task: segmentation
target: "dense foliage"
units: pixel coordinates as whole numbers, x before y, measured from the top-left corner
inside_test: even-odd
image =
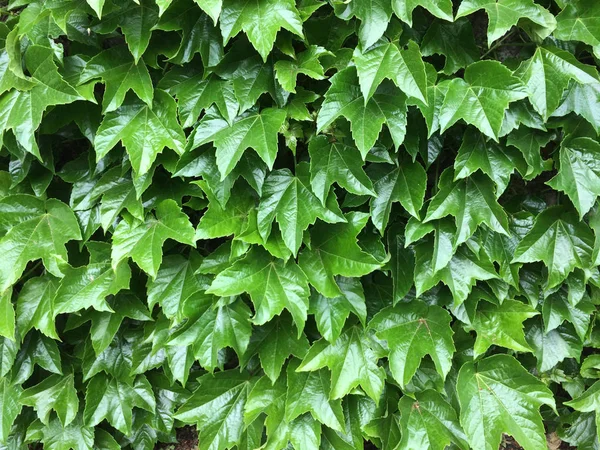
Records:
[[[497,449],[505,432],[527,450],[545,449],[547,432],[582,450],[600,450],[600,270],[600,75],[600,1],[588,0],[11,0],[2,6],[0,80],[0,444],[11,450],[42,442],[44,450],[153,448],[157,442],[173,442],[178,426],[197,425],[201,449],[362,449],[369,442],[381,449]]]

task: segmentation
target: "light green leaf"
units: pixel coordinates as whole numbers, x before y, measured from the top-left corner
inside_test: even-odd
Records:
[[[324,205],[333,183],[337,183],[340,187],[356,195],[375,195],[371,181],[363,169],[363,161],[357,149],[339,142],[332,142],[324,136],[317,136],[309,142],[308,148],[310,156],[310,181],[312,190]]]
[[[591,209],[600,193],[600,145],[597,140],[585,137],[564,140],[560,150],[560,167],[557,175],[548,182],[549,186],[558,191],[562,191],[568,196],[579,213],[580,219]]]
[[[566,40],[577,40],[592,46],[595,56],[600,58],[600,5],[596,2],[592,0],[577,0],[566,4],[564,8],[556,17],[557,25],[554,35],[557,39]]]
[[[428,306],[423,302],[416,299],[408,303],[401,303],[393,307],[389,307],[379,312],[369,323],[369,328],[375,330],[378,338],[386,340],[390,351],[389,358],[391,373],[403,389],[411,380],[426,355],[430,355],[440,375],[445,378],[450,370],[455,349],[452,337],[454,333],[450,327],[451,317],[447,311],[437,305]]]
[[[176,241],[190,245],[194,245],[194,230],[187,215],[183,213],[175,201],[171,200],[163,200],[156,209],[156,216],[149,214],[143,222],[134,220],[130,223],[124,220],[117,227],[113,235],[112,252],[111,256],[113,269],[117,267],[119,263],[130,256],[137,265],[154,279],[162,261],[162,246],[167,239],[172,239]]]
[[[328,55],[330,56],[333,54],[321,46],[309,46],[308,49],[296,55],[294,61],[281,60],[277,61],[274,66],[275,76],[283,88],[289,92],[296,93],[297,75],[303,74],[313,79],[320,80],[325,78],[324,69],[318,58]]]
[[[413,24],[412,19],[413,12],[416,7],[421,7],[429,11],[433,15],[437,17],[451,22],[454,20],[451,0],[392,0],[392,7],[395,14],[404,22],[406,22],[411,28]]]
[[[164,91],[155,90],[154,99],[151,107],[138,100],[130,100],[114,111],[105,116],[97,132],[94,142],[97,160],[106,156],[111,149],[121,141],[125,147],[130,158],[133,168],[138,176],[146,174],[151,168],[157,156],[166,146],[180,154],[184,152],[186,138],[177,120],[177,105],[174,99]]]
[[[527,95],[521,81],[512,75],[511,71],[499,62],[486,60],[471,64],[465,70],[464,79],[454,78],[448,84],[448,89],[440,113],[440,125],[442,133],[462,118],[466,123],[476,126],[481,132],[497,141],[499,135],[506,110],[510,103],[523,98]]]
[[[464,0],[461,3],[456,16],[457,19],[473,13],[484,8],[488,16],[488,27],[487,31],[488,43],[488,47],[491,47],[494,42],[505,34],[522,19],[526,19],[537,25],[533,28],[534,36],[544,39],[549,36],[556,27],[556,19],[548,10],[537,4],[532,0]]]
[[[383,124],[386,123],[396,146],[400,145],[403,141],[406,130],[406,108],[405,97],[400,90],[388,84],[383,83],[377,90],[371,99],[366,102],[360,92],[357,70],[353,67],[349,67],[333,75],[331,79],[331,85],[325,95],[325,100],[322,105],[317,118],[317,127],[319,132],[329,127],[338,117],[343,116],[350,121],[353,138],[364,159],[375,143],[381,131]]]
[[[3,256],[0,266],[0,292],[3,293],[19,279],[29,261],[37,260],[41,258],[47,270],[54,275],[61,277],[62,273],[58,264],[60,260],[67,261],[67,253],[64,245],[69,241],[81,239],[80,229],[73,212],[63,203],[55,199],[42,200],[32,196],[22,194],[4,197],[0,202],[0,229],[4,232],[8,231],[0,240],[0,252]]]
[[[249,293],[255,308],[255,315],[252,321],[259,325],[264,324],[286,309],[292,314],[299,333],[303,330],[307,316],[309,291],[306,277],[297,265],[291,260],[286,263],[279,259],[273,257],[267,252],[259,247],[255,247],[242,259],[238,260],[231,266],[218,274],[207,292],[221,296],[239,295],[244,292]]]
[[[556,286],[562,282],[576,267],[586,269],[591,263],[592,250],[594,239],[592,232],[585,224],[579,222],[574,214],[570,213],[559,207],[554,207],[541,212],[536,218],[533,228],[523,239],[516,248],[512,262],[527,263],[543,261],[548,269],[548,289]]]
[[[546,448],[546,441],[542,418],[538,410],[542,404],[555,408],[555,403],[551,391],[538,379],[526,371],[516,359],[507,355],[494,355],[477,363],[467,362],[461,368],[458,375],[457,384],[458,399],[461,407],[460,422],[467,436],[467,440],[472,448],[478,450],[492,450],[500,445],[503,432],[512,435],[525,450],[533,450]]]
[[[54,410],[63,426],[65,427],[75,420],[79,407],[79,401],[75,387],[73,374],[67,376],[53,375],[45,379],[40,383],[21,392],[19,399],[20,403],[27,406],[32,406],[37,412],[40,419],[44,424],[49,425],[50,412]]]
[[[343,397],[359,385],[368,396],[377,401],[384,387],[385,371],[375,363],[377,359],[366,334],[355,326],[348,329],[332,344],[323,339],[315,342],[297,370],[302,371],[314,371],[328,366],[332,373],[330,398],[335,400]]]
[[[22,406],[19,400],[22,389],[20,385],[12,385],[8,379],[3,376],[0,380],[0,443],[5,443],[10,436],[13,423],[21,412]]]
[[[224,0],[219,22],[225,45],[242,30],[247,34],[249,40],[262,57],[266,61],[273,47],[278,31],[283,28],[303,38],[302,22],[293,0],[276,0],[272,1],[266,0]]]

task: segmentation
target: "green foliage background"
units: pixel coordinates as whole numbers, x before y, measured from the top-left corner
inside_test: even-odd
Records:
[[[2,449],[20,449],[41,441],[44,449],[152,449],[157,442],[173,442],[177,426],[197,425],[201,449],[362,449],[367,441],[381,449],[497,449],[505,432],[527,450],[546,449],[546,431],[583,450],[599,450],[600,379],[600,213],[600,84],[597,66],[600,56],[600,1],[580,0],[12,0],[2,6],[0,70],[0,438]]]

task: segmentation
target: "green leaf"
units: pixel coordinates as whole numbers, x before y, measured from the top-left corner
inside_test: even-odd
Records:
[[[368,220],[368,213],[352,212],[345,215],[347,223],[328,225],[317,223],[313,228],[311,234],[311,247],[303,249],[300,253],[298,261],[300,267],[310,282],[321,294],[332,298],[338,296],[341,292],[334,279],[337,274],[347,277],[359,277],[372,272],[382,266],[385,261],[379,261],[372,255],[359,248],[356,237],[365,226]]]
[[[49,106],[68,104],[80,99],[80,95],[72,86],[67,83],[59,73],[54,58],[54,54],[51,48],[32,44],[25,53],[25,65],[31,75],[33,85],[31,89],[22,91],[12,90],[0,96],[0,130],[4,132],[9,129],[13,130],[18,142],[29,152],[41,159],[40,153],[35,137],[35,132],[40,125],[44,113]]]
[[[546,442],[542,418],[537,409],[543,404],[555,408],[555,404],[551,391],[538,379],[526,371],[516,359],[507,355],[494,355],[476,363],[468,362],[463,365],[458,374],[457,385],[458,399],[461,407],[460,422],[466,434],[470,446],[475,449],[492,449],[500,445],[503,432],[512,435],[525,450],[545,448]]]
[[[451,22],[454,20],[451,0],[393,0],[392,7],[395,14],[404,22],[405,22],[412,27],[413,23],[412,18],[414,9],[417,7],[421,7],[429,11],[433,15],[437,17]]]
[[[427,180],[427,175],[420,163],[412,161],[408,157],[403,157],[398,161],[396,166],[384,165],[374,165],[369,173],[374,182],[373,186],[376,194],[370,201],[370,212],[373,223],[382,234],[387,227],[393,203],[399,202],[410,215],[418,219],[424,202]]]
[[[306,412],[310,412],[314,419],[335,430],[342,431],[344,428],[344,415],[342,409],[341,400],[330,400],[329,397],[331,380],[330,375],[327,370],[323,369],[311,372],[298,372],[299,361],[295,360],[287,366],[287,396],[285,408],[285,418],[289,423]]]
[[[386,123],[396,146],[402,143],[406,130],[406,111],[405,96],[396,88],[384,83],[379,87],[371,99],[366,102],[360,91],[357,70],[351,66],[333,75],[331,79],[331,85],[325,95],[325,100],[322,105],[317,118],[317,128],[319,132],[329,127],[338,117],[343,116],[350,121],[353,138],[364,159],[375,143],[381,131],[384,122]]]
[[[125,147],[137,176],[145,175],[151,168],[158,154],[166,147],[170,148],[180,154],[184,153],[185,141],[185,136],[182,129],[177,120],[177,105],[173,98],[163,91],[155,90],[152,108],[139,100],[130,100],[114,111],[105,116],[99,128],[94,141],[97,161],[106,156],[111,149],[120,141]]]
[[[427,31],[421,43],[421,52],[423,56],[430,56],[436,54],[445,56],[445,63],[442,73],[449,75],[453,74],[459,70],[479,60],[480,52],[475,42],[471,23],[467,18],[463,18],[451,23],[440,21],[434,21]]]
[[[324,136],[317,136],[309,142],[308,148],[310,156],[310,181],[312,190],[324,205],[334,182],[347,191],[357,195],[375,195],[371,181],[363,169],[363,161],[357,149],[339,142],[329,140]]]
[[[510,70],[497,61],[479,61],[468,66],[465,70],[464,79],[456,78],[448,83],[448,90],[440,111],[440,125],[442,133],[462,118],[466,123],[476,126],[481,132],[497,141],[502,125],[505,112],[511,102],[524,98],[527,94],[519,79],[512,75]]]
[[[207,374],[198,379],[199,387],[177,412],[175,418],[186,423],[195,423],[199,432],[198,436],[201,450],[211,449],[222,450],[231,447],[240,442],[244,428],[244,409],[252,382],[244,375],[235,370],[219,372],[215,375]]]
[[[278,379],[284,364],[291,354],[299,358],[304,357],[310,347],[306,336],[295,332],[291,316],[284,313],[278,317],[255,329],[252,334],[248,349],[241,361],[245,364],[253,355],[257,353],[260,359],[262,368],[269,380],[273,383]]]
[[[259,325],[264,324],[286,309],[291,313],[300,335],[307,317],[309,291],[306,277],[294,261],[285,262],[270,255],[264,250],[258,247],[254,247],[247,255],[222,272],[218,274],[207,292],[221,296],[239,295],[244,292],[249,293],[255,308],[255,315],[252,321]]]
[[[456,412],[452,406],[438,393],[432,390],[428,390],[415,395],[414,399],[404,395],[399,402],[399,409],[401,414],[400,425],[402,432],[402,440],[400,444],[401,448],[429,448],[433,450],[442,450],[452,443],[462,448],[467,448],[466,437],[459,424]]]
[[[149,214],[143,222],[134,220],[130,223],[124,220],[120,223],[113,234],[112,255],[112,267],[116,268],[119,262],[130,256],[137,265],[154,279],[162,261],[162,246],[167,239],[172,239],[176,241],[190,245],[194,245],[194,230],[187,216],[173,200],[166,200],[157,205],[156,216]]]
[[[507,145],[514,146],[520,150],[528,166],[525,176],[526,179],[533,179],[545,171],[552,169],[552,162],[548,160],[542,160],[541,149],[547,145],[553,137],[552,134],[530,129],[526,127],[522,126],[510,133],[507,138]]]
[[[591,84],[598,83],[597,75],[592,68],[580,63],[571,53],[552,47],[539,47],[531,58],[522,63],[514,74],[524,82],[531,103],[537,112],[546,120],[554,112],[559,105],[564,91],[571,79],[583,84]]]
[[[584,269],[590,265],[592,248],[594,239],[590,229],[585,224],[578,222],[577,217],[561,208],[554,207],[541,212],[536,218],[533,228],[523,239],[516,248],[512,262],[527,263],[539,261],[543,261],[548,269],[548,289],[556,286],[563,281],[576,267]]]
[[[359,385],[374,402],[378,400],[384,386],[385,373],[382,367],[377,366],[375,354],[365,333],[356,327],[349,328],[332,344],[323,339],[314,343],[297,370],[302,371],[314,371],[327,367],[331,370],[331,389],[329,398],[334,400],[345,396]]]
[[[27,430],[27,440],[32,441],[40,441],[44,444],[44,448],[50,450],[68,450],[72,449],[79,450],[93,448],[94,440],[94,429],[84,425],[81,415],[76,418],[77,419],[64,428],[58,418],[53,417],[48,425],[44,426],[41,421],[37,420],[30,425]]]
[[[247,348],[252,332],[250,320],[251,312],[244,302],[240,300],[236,301],[229,305],[215,306],[210,296],[194,296],[187,301],[185,306],[187,321],[182,327],[176,330],[170,340],[168,345],[183,346],[192,346],[195,358],[204,369],[212,370],[223,365],[219,354],[226,346],[234,349],[239,356],[243,355]]]
[[[400,50],[396,44],[382,39],[364,51],[357,47],[354,52],[353,59],[356,65],[361,91],[366,105],[381,83],[386,78],[392,80],[405,94],[427,103],[427,77],[419,48],[412,40],[408,44],[408,48]]]
[[[351,5],[352,11],[355,16],[361,20],[361,24],[358,33],[360,43],[363,48],[367,48],[375,44],[384,33],[390,21],[392,13],[392,6],[390,1],[382,0],[356,0]]]
[[[92,8],[96,13],[99,19],[101,18],[103,6],[104,6],[105,0],[86,0],[87,2]]]
[[[455,349],[452,338],[453,332],[450,326],[451,316],[442,308],[434,305],[428,306],[417,299],[409,303],[401,303],[393,307],[388,307],[377,314],[369,323],[369,328],[375,330],[378,337],[387,341],[390,352],[389,358],[391,371],[394,378],[403,388],[409,383],[426,355],[430,355],[439,373],[444,379],[450,370]]]
[[[484,354],[493,345],[499,346],[522,352],[532,352],[531,347],[527,344],[523,330],[523,322],[527,319],[535,316],[539,314],[535,309],[528,305],[519,301],[513,300],[504,300],[501,304],[497,305],[488,301],[479,301],[476,310],[472,325],[477,334],[477,339],[474,346],[474,357]]]
[[[95,426],[104,419],[121,432],[126,435],[130,434],[132,430],[132,408],[136,407],[145,409],[154,412],[154,396],[147,380],[142,376],[138,377],[134,383],[116,379],[103,374],[97,374],[89,381],[86,392],[84,415],[84,421],[89,426]],[[147,402],[146,397],[151,398],[151,404]]]
[[[308,49],[296,55],[294,61],[281,60],[277,61],[274,66],[275,76],[283,88],[290,92],[296,93],[297,75],[303,74],[313,79],[320,80],[325,79],[324,69],[318,58],[328,55],[333,55],[329,51],[322,47],[318,46],[309,46]]]
[[[327,222],[340,222],[345,220],[322,205],[314,194],[305,186],[300,178],[293,176],[288,169],[280,169],[272,172],[266,179],[261,200],[258,207],[257,216],[258,229],[263,239],[267,240],[271,233],[273,220],[277,221],[284,242],[295,256],[300,248],[304,231],[319,218]]]
[[[516,169],[521,173],[526,172],[526,164],[519,152],[510,147],[506,147],[487,139],[484,135],[473,130],[469,129],[465,135],[454,163],[455,176],[455,180],[466,178],[478,170],[484,173],[493,180],[496,185],[496,196],[498,197],[502,195],[509,183],[512,174]]]
[[[49,424],[50,411],[54,410],[63,426],[65,427],[75,420],[79,407],[79,401],[75,387],[73,374],[67,376],[53,375],[47,378],[40,383],[21,392],[19,399],[20,403],[27,406],[32,406],[37,412],[40,419],[45,425]]]
[[[317,327],[322,336],[330,342],[334,342],[340,335],[351,312],[358,317],[363,325],[365,324],[367,313],[363,288],[359,280],[355,278],[348,278],[338,277],[335,281],[337,286],[341,290],[341,295],[331,298],[325,296],[315,291],[312,293],[310,301],[310,311],[315,317]]]
[[[556,20],[552,14],[546,9],[530,0],[466,0],[461,3],[456,16],[457,19],[473,13],[481,9],[485,10],[488,16],[488,27],[487,31],[488,43],[488,47],[491,47],[493,42],[500,38],[522,19],[526,19],[537,25],[533,28],[534,36],[538,36],[541,39],[548,37],[556,27]]]
[[[249,40],[265,61],[273,47],[278,31],[283,28],[303,38],[302,22],[293,0],[277,0],[273,1],[261,0],[244,0],[240,2],[233,0],[224,0],[220,20],[220,26],[225,44],[242,30],[247,34]]]
[[[213,142],[216,148],[217,165],[223,179],[233,170],[246,150],[251,147],[272,170],[277,153],[277,136],[286,116],[285,111],[275,108],[268,108],[261,111],[250,111],[236,118],[231,126],[218,114],[214,110],[210,110],[199,123],[193,133],[192,148],[196,148],[204,143]]]
[[[19,400],[22,389],[20,385],[12,385],[7,378],[2,377],[0,380],[0,443],[5,443],[11,434],[11,429],[15,420],[21,412],[22,406]]]
[[[88,61],[79,79],[80,85],[95,80],[101,80],[105,85],[103,97],[103,113],[114,111],[122,105],[128,91],[132,90],[147,105],[152,106],[154,92],[149,73],[143,61],[136,63],[131,55],[122,47],[114,47],[95,56]]]
[[[14,308],[12,302],[12,289],[8,289],[0,296],[0,315],[1,319],[0,326],[0,336],[15,340],[15,315]]]
[[[469,177],[457,182],[452,180],[452,170],[447,170],[442,173],[438,186],[439,190],[429,205],[424,222],[440,219],[449,215],[454,217],[457,230],[453,244],[454,248],[467,241],[473,234],[482,222],[491,230],[508,235],[508,223],[506,213],[497,202],[492,183],[488,177],[475,172]]]
[[[583,137],[564,141],[560,151],[560,167],[557,175],[547,183],[555,190],[564,192],[570,199],[579,213],[580,219],[591,209],[600,193],[600,144],[594,139]]]
[[[575,40],[580,41],[592,46],[595,56],[600,58],[600,42],[599,35],[600,19],[600,9],[598,4],[591,0],[578,0],[578,1],[567,3],[562,11],[556,16],[557,26],[554,35],[557,39],[566,40]]]
[[[41,259],[49,272],[57,276],[62,275],[59,265],[59,260],[68,260],[65,245],[68,241],[81,238],[79,226],[73,213],[65,204],[55,199],[42,200],[32,196],[20,194],[6,197],[0,200],[0,229],[7,232],[0,240],[0,252],[4,255],[0,264],[0,292],[4,293],[9,288],[19,279],[29,261]]]
[[[222,8],[223,0],[194,0],[213,20],[216,25]]]
[[[545,372],[550,370],[567,358],[574,358],[578,361],[582,351],[582,344],[572,328],[565,326],[561,326],[546,333],[540,322],[536,322],[529,329],[526,336],[528,342],[533,349],[534,354],[537,360],[537,366],[540,371]]]

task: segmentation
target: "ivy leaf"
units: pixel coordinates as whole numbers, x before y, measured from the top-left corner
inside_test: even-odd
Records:
[[[547,145],[552,139],[552,134],[530,129],[526,127],[522,126],[507,136],[507,145],[514,146],[520,150],[528,166],[525,176],[526,179],[533,179],[544,171],[550,170],[552,166],[551,161],[543,160],[541,154],[541,149]]]
[[[236,118],[231,126],[215,112],[210,110],[203,118],[194,132],[192,148],[196,148],[204,143],[213,142],[216,148],[216,156],[217,164],[223,180],[234,168],[248,147],[254,149],[271,170],[277,154],[277,136],[286,116],[285,111],[275,108],[268,108],[261,111],[250,111]]]
[[[145,175],[151,168],[158,154],[166,147],[170,148],[180,154],[184,153],[185,141],[185,136],[182,129],[177,120],[177,106],[175,100],[164,91],[156,90],[154,94],[154,100],[151,107],[140,101],[132,100],[127,102],[119,108],[105,116],[97,132],[94,142],[97,160],[103,158],[120,140],[125,147],[137,176]]]
[[[427,390],[415,395],[415,400],[405,395],[400,399],[399,408],[401,414],[400,421],[400,426],[402,430],[402,440],[400,444],[401,448],[419,448],[426,447],[435,450],[442,450],[453,442],[461,448],[467,448],[466,437],[460,426],[456,412],[452,406],[437,392],[432,390]]]
[[[262,57],[265,62],[273,47],[278,31],[283,28],[303,38],[302,22],[293,0],[280,0],[272,1],[262,0],[254,1],[244,0],[240,2],[233,0],[225,0],[223,4],[219,22],[225,44],[242,30],[247,34],[249,40]]]
[[[369,328],[375,330],[378,338],[386,340],[390,349],[389,359],[391,372],[395,379],[403,389],[411,380],[426,355],[430,355],[439,373],[444,379],[450,370],[455,349],[452,338],[453,332],[450,326],[451,317],[444,309],[434,305],[428,306],[423,302],[417,300],[407,303],[402,303],[393,307],[389,307],[379,312],[369,323]]]
[[[20,384],[12,385],[8,379],[3,376],[0,380],[0,442],[6,442],[11,434],[11,429],[14,422],[21,412],[22,406],[19,400],[22,390]]]
[[[382,367],[376,365],[373,350],[364,332],[353,326],[347,329],[332,345],[323,339],[314,343],[297,370],[302,371],[313,371],[327,367],[331,370],[331,390],[329,398],[335,400],[343,397],[359,385],[369,397],[375,401],[379,398],[384,386],[385,373]]]
[[[546,333],[556,328],[566,321],[571,323],[582,342],[585,341],[590,323],[591,315],[594,311],[594,305],[586,295],[578,304],[574,305],[569,301],[568,294],[561,289],[546,298],[542,307],[542,314],[544,321]]]
[[[420,163],[412,161],[408,158],[401,158],[395,166],[379,164],[371,166],[372,170],[368,173],[374,181],[374,187],[376,194],[370,201],[371,218],[374,224],[382,234],[387,227],[393,203],[398,201],[409,214],[416,218],[419,218],[425,195],[427,175]]]
[[[2,132],[9,129],[13,130],[18,142],[29,152],[41,159],[41,157],[34,133],[40,125],[44,113],[49,106],[67,104],[71,103],[82,98],[78,92],[62,78],[54,61],[54,51],[50,48],[37,45],[30,45],[25,54],[25,65],[31,75],[31,79],[34,83],[31,89],[22,91],[12,90],[0,96],[0,128]]]
[[[333,54],[321,46],[308,46],[308,49],[296,55],[294,61],[280,60],[275,63],[274,67],[276,79],[280,82],[282,87],[289,92],[296,93],[297,75],[302,74],[316,80],[321,80],[325,78],[324,69],[318,58]]]
[[[94,429],[84,425],[81,415],[74,421],[64,428],[57,417],[53,417],[47,426],[44,426],[40,420],[37,420],[28,427],[26,439],[30,441],[40,441],[44,444],[44,448],[50,450],[64,450],[89,448],[93,448],[94,442]]]
[[[536,4],[533,0],[466,0],[461,3],[456,16],[457,19],[473,13],[484,8],[488,16],[488,28],[487,32],[488,40],[488,47],[491,47],[494,42],[505,34],[522,19],[526,19],[538,25],[534,29],[536,35],[543,39],[549,36],[556,27],[556,20],[550,12],[541,6]]]
[[[122,105],[128,91],[132,90],[143,101],[151,107],[154,93],[151,79],[146,66],[142,60],[136,63],[131,55],[122,47],[114,47],[95,56],[88,61],[79,79],[80,84],[100,79],[104,82],[105,86],[103,97],[103,113],[114,111]]]
[[[105,418],[113,426],[124,434],[129,435],[132,430],[132,411],[133,407],[143,408],[154,413],[154,396],[147,380],[142,376],[138,377],[135,383],[131,383],[113,378],[103,374],[96,374],[87,385],[84,414],[84,420],[88,426],[95,426]],[[147,395],[153,402],[149,405],[145,399]]]
[[[94,11],[100,20],[102,14],[103,6],[104,6],[105,0],[86,0],[87,2]]]
[[[106,15],[96,28],[97,33],[109,33],[119,28],[122,30],[128,47],[137,64],[149,45],[153,27],[158,23],[158,9],[155,3],[147,0],[133,1],[127,2],[109,14]]]
[[[327,371],[323,369],[311,372],[298,372],[299,361],[295,360],[288,365],[287,372],[287,396],[285,410],[285,418],[289,423],[306,412],[310,412],[314,418],[323,424],[335,430],[342,431],[344,428],[344,416],[341,403],[341,400],[329,400],[330,386],[330,375]]]
[[[56,315],[54,313],[53,301],[58,285],[58,280],[49,275],[44,277],[36,277],[29,280],[24,284],[19,294],[17,301],[17,312],[16,319],[18,328],[24,337],[31,328],[36,328],[47,336],[54,339],[59,339],[55,326],[54,319]]]
[[[314,314],[318,329],[322,336],[330,342],[334,342],[339,337],[351,312],[358,318],[364,326],[367,314],[366,303],[362,285],[358,279],[350,278],[337,277],[335,281],[342,294],[333,298],[329,298],[315,291],[312,293],[310,301],[310,312]]]
[[[568,358],[574,358],[579,361],[582,350],[582,344],[571,326],[561,326],[546,333],[540,321],[533,323],[527,332],[526,338],[532,348],[537,361],[537,366],[540,371],[545,372],[549,371],[559,363]]]
[[[545,448],[546,442],[542,418],[537,410],[542,404],[555,408],[555,404],[551,391],[539,380],[525,370],[517,360],[510,356],[498,354],[481,360],[477,363],[467,362],[461,368],[458,375],[457,384],[458,399],[461,407],[460,422],[467,436],[467,440],[472,448],[482,449],[493,448],[500,445],[503,433],[507,433],[514,437],[525,450]]]
[[[357,47],[354,52],[353,59],[356,65],[361,91],[366,105],[381,83],[386,78],[392,80],[407,96],[411,96],[427,104],[427,76],[418,46],[413,41],[409,41],[408,48],[400,50],[395,43],[383,39],[364,51]]]
[[[222,7],[223,0],[194,0],[200,7],[204,11],[212,18],[215,24],[216,24],[220,15]]]
[[[155,279],[162,260],[162,246],[167,239],[172,239],[190,245],[194,245],[194,230],[186,214],[184,214],[174,200],[165,200],[156,207],[156,218],[150,213],[143,222],[134,220],[130,223],[124,220],[118,226],[113,235],[112,256],[112,264],[113,268],[117,267],[120,261],[130,256],[146,273]]]
[[[557,26],[554,35],[557,39],[564,40],[575,40],[580,41],[592,46],[595,55],[600,58],[600,40],[598,37],[600,9],[598,4],[590,0],[579,0],[575,2],[565,4],[564,9],[556,16]]]
[[[372,255],[362,250],[357,243],[356,236],[365,226],[368,220],[368,214],[357,212],[351,212],[345,215],[347,223],[324,226],[318,222],[311,230],[311,249],[306,248],[301,251],[298,262],[300,267],[312,285],[322,294],[331,298],[337,297],[341,292],[334,279],[337,274],[347,277],[358,277],[368,274],[382,266],[385,261],[379,261]]]
[[[344,220],[323,206],[298,177],[293,176],[288,169],[279,169],[270,173],[265,182],[263,193],[257,214],[258,230],[265,241],[271,234],[272,224],[275,219],[279,225],[283,240],[288,248],[296,255],[302,242],[303,232],[319,218],[328,222],[340,222]]]
[[[405,97],[399,90],[392,86],[383,84],[379,87],[371,99],[366,102],[360,91],[356,68],[350,66],[334,75],[331,79],[331,85],[325,95],[325,100],[322,105],[317,118],[317,128],[319,132],[330,126],[338,117],[343,116],[350,121],[353,138],[364,159],[369,151],[373,146],[382,129],[383,123],[387,123],[395,145],[399,146],[403,141],[406,130],[406,110]]]
[[[571,407],[578,411],[585,412],[595,412],[596,418],[596,429],[599,430],[600,420],[600,381],[597,381],[581,395],[565,403],[566,405]]]
[[[561,283],[575,268],[587,268],[591,262],[591,257],[594,238],[591,231],[585,224],[578,222],[576,216],[560,208],[554,207],[541,212],[536,218],[533,228],[523,239],[516,248],[512,262],[526,263],[538,261],[543,261],[548,269],[548,288],[554,287]]]
[[[427,10],[433,15],[437,17],[451,22],[454,20],[451,0],[394,0],[392,3],[392,7],[394,12],[400,19],[411,27],[413,26],[412,18],[414,9],[419,6]]]
[[[563,97],[562,102],[558,108],[554,111],[553,116],[566,116],[570,113],[573,112],[584,118],[593,126],[597,133],[600,133],[600,87],[598,83],[592,84],[580,84],[576,82],[571,82],[569,87],[566,93]]]
[[[352,3],[352,11],[356,17],[362,21],[358,33],[360,43],[363,48],[367,48],[373,45],[381,38],[385,31],[391,18],[392,12],[391,2],[384,0],[357,0]]]
[[[484,354],[488,350],[491,345],[496,345],[522,352],[531,352],[532,350],[526,341],[522,326],[522,323],[527,319],[539,314],[535,309],[528,305],[519,301],[513,300],[504,300],[501,304],[497,305],[488,301],[479,301],[472,325],[477,333],[477,339],[474,346],[474,357]]]
[[[454,217],[457,230],[454,241],[454,248],[465,242],[470,238],[481,223],[485,223],[491,230],[508,235],[508,223],[506,214],[497,201],[491,181],[486,176],[476,173],[465,179],[457,182],[452,181],[452,170],[445,170],[440,179],[438,192],[429,205],[424,222],[427,222],[451,215]]]
[[[64,427],[68,426],[76,418],[79,407],[79,401],[75,387],[73,374],[66,376],[52,375],[36,385],[24,390],[20,395],[19,402],[24,405],[33,407],[37,412],[40,419],[45,425],[49,424],[50,411],[55,410],[61,423]]]
[[[183,346],[192,346],[194,351],[194,357],[203,367],[211,371],[222,364],[219,360],[219,352],[226,347],[233,348],[238,355],[243,355],[248,345],[252,331],[250,320],[251,312],[243,301],[236,301],[229,305],[215,306],[210,296],[194,296],[187,301],[185,307],[188,318],[187,322],[179,329],[174,332],[168,345]]]
[[[497,61],[479,61],[468,66],[465,70],[464,79],[456,78],[449,82],[447,93],[440,111],[440,126],[442,133],[462,118],[466,123],[476,126],[481,132],[497,141],[502,125],[505,112],[510,103],[523,98],[527,95],[519,79],[513,76],[510,70]]]
[[[68,206],[56,199],[49,199],[45,201],[35,197],[21,194],[21,195],[8,196],[0,200],[0,229],[7,232],[0,240],[0,251],[3,255],[2,262],[0,266],[0,289],[2,293],[13,285],[20,277],[29,261],[41,259],[49,272],[56,276],[62,276],[58,263],[59,259],[68,260],[65,245],[68,241],[81,239],[79,226],[73,213]]]
[[[479,60],[480,52],[475,42],[471,22],[465,18],[461,18],[452,23],[448,23],[443,21],[434,21],[427,31],[421,43],[421,52],[423,56],[430,56],[436,54],[445,56],[445,63],[442,73],[449,75],[453,74],[462,68],[464,68]]]
[[[286,263],[279,259],[272,257],[267,251],[255,246],[244,258],[237,261],[231,266],[217,275],[207,292],[221,296],[239,295],[244,292],[249,293],[255,307],[254,323],[261,325],[267,322],[286,309],[291,313],[300,335],[307,317],[309,292],[306,277],[297,265],[292,260]]]
[[[285,313],[268,322],[264,325],[255,329],[252,334],[248,349],[241,358],[242,366],[254,355],[258,354],[263,370],[271,383],[275,383],[279,378],[283,365],[290,355],[300,358],[304,357],[310,347],[306,336],[295,332],[291,316]]]
[[[244,409],[251,386],[251,381],[244,375],[235,370],[215,373],[215,375],[207,374],[198,379],[199,387],[192,395],[179,409],[175,414],[175,418],[186,423],[195,423],[199,432],[199,446],[201,450],[215,449],[222,450],[236,445],[241,439],[244,428]]]
[[[565,192],[572,202],[579,213],[580,219],[591,209],[600,193],[600,145],[595,139],[584,137],[567,140],[561,147],[560,154],[560,167],[557,175],[548,182],[549,186],[558,191]]]
[[[331,187],[335,183],[349,192],[359,195],[375,195],[371,181],[363,169],[363,161],[357,149],[339,142],[331,142],[324,136],[317,136],[309,142],[308,148],[310,156],[310,181],[312,190],[324,206]]]
[[[455,180],[466,178],[476,171],[480,170],[493,180],[497,187],[496,192],[497,197],[502,195],[509,183],[511,175],[516,169],[521,173],[526,172],[526,163],[519,153],[510,147],[506,147],[492,141],[488,141],[484,135],[473,130],[469,129],[465,134],[454,164],[455,176]]]
[[[597,77],[592,68],[580,63],[572,54],[552,47],[539,47],[531,58],[523,62],[514,74],[521,79],[526,87],[528,97],[534,108],[545,120],[558,108],[564,91],[571,79],[583,84],[591,84],[598,83]]]

